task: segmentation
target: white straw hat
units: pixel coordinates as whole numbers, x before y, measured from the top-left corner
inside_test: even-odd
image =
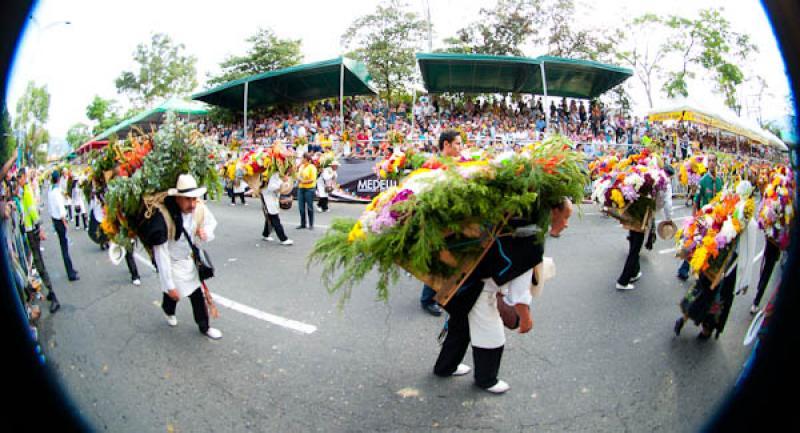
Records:
[[[201,197],[206,193],[207,189],[204,187],[198,187],[196,181],[192,175],[188,174],[183,174],[178,177],[176,188],[172,188],[168,190],[168,196],[175,196],[196,198]]]

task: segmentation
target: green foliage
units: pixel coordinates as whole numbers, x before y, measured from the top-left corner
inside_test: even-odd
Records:
[[[5,102],[2,106],[2,111],[0,114],[0,166],[15,156],[16,146],[17,146],[16,137],[11,128],[11,120]]]
[[[104,99],[97,95],[94,98],[86,108],[86,117],[98,123],[92,128],[91,136],[94,136],[99,134],[118,123],[123,119],[119,115],[115,100],[111,99]]]
[[[138,71],[123,71],[115,82],[118,93],[126,93],[138,108],[144,108],[150,106],[159,99],[189,93],[197,86],[195,65],[197,60],[194,56],[182,54],[186,46],[174,43],[168,35],[162,33],[152,34],[150,45],[142,44],[138,45],[132,59],[138,64]]]
[[[257,33],[245,40],[251,45],[246,55],[242,56],[231,56],[225,59],[220,65],[222,71],[217,75],[210,77],[208,84],[214,86],[251,75],[294,66],[302,62],[301,39],[279,39],[271,29],[259,29]]]
[[[541,27],[537,25],[540,20],[540,12],[543,0],[500,0],[492,10],[483,8],[479,11],[480,19],[457,31],[456,36],[444,40],[450,46],[443,51],[457,53],[469,53],[522,56],[521,46],[538,35]]]
[[[427,23],[419,18],[415,13],[407,11],[408,6],[397,0],[386,0],[384,4],[378,5],[373,13],[356,19],[342,37],[342,45],[351,51],[346,55],[362,61],[367,65],[370,74],[385,98],[391,103],[393,95],[398,93],[412,82],[416,65],[414,54],[420,50],[420,43],[428,27]]]
[[[120,230],[114,242],[124,245],[135,234],[134,229],[137,222],[141,220],[144,211],[143,198],[147,195],[163,192],[174,187],[180,174],[188,173],[193,175],[199,184],[207,187],[211,198],[217,197],[220,193],[219,173],[216,168],[219,153],[214,143],[199,132],[194,124],[185,123],[170,113],[153,137],[153,149],[145,157],[141,168],[129,177],[118,176],[109,181],[105,197],[109,211],[108,218],[115,219]]]
[[[330,293],[342,290],[341,305],[350,297],[353,286],[365,278],[373,269],[378,271],[377,298],[385,301],[389,295],[388,286],[397,279],[399,262],[415,275],[427,274],[448,277],[458,271],[440,259],[440,251],[447,250],[454,254],[459,262],[469,257],[477,257],[482,250],[478,239],[467,237],[462,229],[471,224],[477,224],[483,228],[483,237],[488,236],[491,228],[502,224],[510,216],[530,216],[545,234],[549,226],[549,209],[568,197],[575,201],[581,200],[588,178],[581,168],[583,155],[570,150],[571,144],[565,137],[555,136],[531,150],[529,157],[514,156],[491,169],[481,172],[468,180],[460,175],[452,161],[442,160],[448,169],[439,171],[441,176],[431,188],[393,205],[390,209],[400,215],[398,223],[380,234],[371,233],[352,241],[348,239],[356,221],[352,219],[336,219],[326,234],[315,245],[308,258],[308,266],[318,262],[322,267],[323,283]],[[402,191],[404,187],[402,182],[398,189]]]
[[[661,40],[657,41],[652,38],[656,29],[663,28],[663,19],[655,14],[649,13],[637,17],[625,23],[624,30],[620,29],[613,36],[615,44],[614,57],[616,61],[633,69],[634,73],[642,84],[648,99],[649,108],[653,108],[653,92],[655,85],[655,81],[661,74],[663,61],[668,51],[666,45]]]
[[[48,120],[49,116],[50,95],[46,85],[38,87],[33,81],[29,81],[24,94],[17,102],[16,115],[13,126],[15,130],[23,131],[22,142],[23,157],[25,161],[33,160],[38,163],[44,162],[39,150],[42,144],[48,143],[50,138],[49,133],[44,127]],[[46,160],[46,152],[43,159]]]
[[[69,144],[71,149],[75,150],[81,145],[90,139],[91,137],[88,126],[82,123],[77,123],[70,127],[67,133],[66,140]]]
[[[716,90],[724,96],[726,105],[738,113],[740,107],[736,97],[736,88],[743,82],[745,78],[740,66],[748,61],[751,54],[758,51],[758,47],[753,44],[748,34],[733,31],[729,22],[723,15],[723,9],[708,8],[700,11],[697,17],[692,19],[671,15],[663,21],[668,28],[672,30],[671,41],[667,46],[668,52],[677,54],[682,60],[682,69],[669,71],[663,88],[664,92],[671,97],[678,95],[688,96],[687,79],[693,77],[692,67],[699,67],[711,74],[716,86]]]

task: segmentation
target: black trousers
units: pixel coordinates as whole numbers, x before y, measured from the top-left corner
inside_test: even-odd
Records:
[[[68,278],[73,279],[77,277],[77,273],[74,269],[69,253],[68,246],[68,242],[66,232],[67,229],[62,220],[58,219],[52,219],[55,230],[58,234],[61,252]]]
[[[131,275],[132,280],[140,279],[139,275],[138,270],[132,250],[126,250],[125,255],[125,261]]]
[[[273,227],[278,237],[281,242],[286,241],[288,238],[285,233],[278,214],[273,215],[268,213],[265,219],[264,228],[262,232],[262,236],[266,237],[270,236],[271,230]]]
[[[629,251],[622,273],[617,281],[620,285],[625,285],[629,284],[630,280],[638,274],[640,270],[639,255],[644,241],[645,235],[644,233],[633,231],[629,231],[628,242],[629,240]]]
[[[51,282],[41,254],[40,246],[39,231],[42,229],[38,226],[30,232],[26,232],[26,236],[28,240],[33,258],[33,263],[35,268],[38,272],[44,284],[48,289],[48,293],[52,294],[53,290]]]
[[[318,200],[318,204],[320,208],[324,211],[327,211],[328,209],[328,197],[320,197]]]
[[[74,217],[75,219],[76,228],[80,228],[81,219],[83,221],[84,229],[88,229],[87,217],[87,213],[81,212],[81,208],[77,207],[76,208]]]
[[[201,333],[206,333],[209,328],[209,317],[203,292],[201,288],[197,288],[189,297],[193,311],[194,319],[198,326]],[[179,301],[174,301],[167,293],[163,293],[162,309],[166,314],[171,316],[175,314],[177,303]]]
[[[444,308],[449,314],[447,325],[448,332],[434,367],[434,374],[443,377],[451,376],[463,359],[470,344],[470,338],[468,316],[483,288],[483,283],[478,281],[463,287],[461,292],[454,296]],[[473,346],[474,376],[476,385],[483,388],[488,388],[497,384],[497,377],[504,348],[488,349],[477,348]]]
[[[245,195],[242,191],[242,193],[232,193],[231,197],[232,203],[233,204],[235,204],[236,198],[239,197],[241,201],[242,204],[245,204]]]
[[[753,305],[758,306],[760,303],[777,261],[780,255],[780,248],[768,240],[766,242],[763,262],[756,296]]]

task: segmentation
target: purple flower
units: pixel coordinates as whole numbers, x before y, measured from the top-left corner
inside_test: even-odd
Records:
[[[725,236],[720,233],[715,238],[717,245],[720,250],[726,247],[727,243],[727,238],[726,240]]]
[[[391,228],[395,226],[398,220],[392,215],[391,206],[385,206],[378,215],[372,223],[371,228],[372,233],[378,233],[382,232],[383,228]]]
[[[639,197],[639,195],[633,187],[634,186],[628,185],[623,185],[620,189],[621,192],[626,201],[631,202],[632,202],[636,201]]]
[[[409,189],[404,189],[396,194],[392,199],[391,202],[392,205],[396,203],[408,200],[413,194],[413,193],[414,192]]]

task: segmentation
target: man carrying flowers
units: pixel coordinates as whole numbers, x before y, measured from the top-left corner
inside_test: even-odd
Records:
[[[694,198],[692,212],[694,214],[710,202],[723,188],[723,181],[722,176],[718,174],[717,159],[715,154],[709,154],[707,159],[708,167],[705,175],[700,180],[698,184],[698,190]],[[690,266],[688,262],[684,260],[678,271],[678,278],[684,281],[688,280]]]

